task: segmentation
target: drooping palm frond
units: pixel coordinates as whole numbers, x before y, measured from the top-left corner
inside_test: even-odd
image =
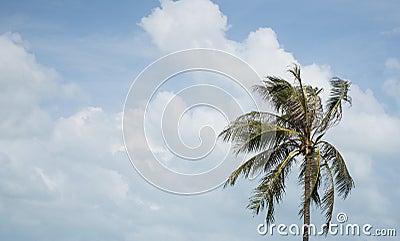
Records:
[[[251,112],[239,117],[220,133],[219,137],[221,137],[225,141],[229,141],[233,143],[236,154],[241,153],[255,152],[257,151],[274,148],[274,147],[287,140],[293,139],[299,133],[278,124],[280,121],[275,119],[274,115],[266,112]]]
[[[267,225],[268,225],[274,221],[274,203],[278,203],[281,201],[286,188],[285,181],[290,171],[292,165],[295,160],[295,157],[300,153],[297,151],[292,151],[285,159],[276,166],[276,168],[266,174],[261,180],[259,186],[254,189],[253,194],[249,199],[249,203],[247,207],[255,213],[253,214],[259,214],[262,210],[267,209],[266,221]]]
[[[351,98],[348,94],[351,83],[348,81],[343,80],[339,78],[334,78],[330,81],[331,87],[331,91],[330,96],[326,104],[326,112],[323,119],[317,127],[316,133],[323,133],[329,128],[339,123],[342,117],[342,103],[345,102],[351,104]]]
[[[272,76],[268,76],[266,81],[264,80],[262,85],[255,85],[253,89],[259,93],[263,98],[271,103],[273,108],[279,113],[286,113],[290,111],[287,111],[293,109],[293,104],[297,104],[301,102],[297,92],[294,87],[287,81],[278,77]]]
[[[325,188],[324,186],[325,191],[321,201],[321,205],[322,213],[325,215],[326,221],[324,229],[324,233],[327,234],[332,217],[335,197],[335,189],[334,178],[331,169],[326,161],[321,167],[324,174],[324,178]]]
[[[342,156],[338,150],[331,144],[326,141],[320,141],[322,157],[330,166],[335,180],[335,186],[337,187],[338,193],[342,198],[346,198],[354,186],[354,182],[348,170],[345,162]]]
[[[267,101],[269,101],[276,112],[286,119],[289,120],[292,128],[300,132],[304,130],[304,122],[305,112],[301,95],[298,88],[297,89],[285,80],[277,77],[270,76],[265,80],[263,85],[258,85],[254,86],[254,90],[260,93],[261,96]]]
[[[272,149],[268,149],[261,152],[255,155],[249,159],[236,169],[229,177],[223,186],[225,187],[229,185],[233,186],[236,182],[237,178],[242,175],[246,179],[255,175],[262,172],[267,173],[277,165],[288,156],[289,156],[290,152],[296,149],[297,143],[289,140]]]

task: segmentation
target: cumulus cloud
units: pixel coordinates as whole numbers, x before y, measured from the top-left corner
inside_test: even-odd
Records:
[[[48,113],[40,107],[40,103],[56,98],[77,96],[78,89],[74,84],[66,85],[61,84],[57,72],[50,68],[38,64],[33,54],[28,52],[25,47],[20,35],[16,33],[6,33],[0,36],[0,103],[2,111],[0,113],[1,122],[0,123],[0,130],[3,137],[14,138],[45,134],[52,125],[52,121]]]
[[[151,37],[156,46],[162,51],[169,52],[190,48],[214,48],[230,52],[242,57],[251,64],[261,74],[273,74],[284,73],[287,65],[296,62],[291,54],[286,52],[281,48],[273,30],[269,28],[261,28],[254,32],[250,33],[247,39],[243,42],[237,42],[226,38],[225,33],[229,27],[226,16],[220,11],[218,6],[210,1],[197,0],[191,1],[168,1],[161,1],[161,7],[154,9],[150,15],[142,19],[140,24],[143,28]]]
[[[30,239],[44,240],[58,238],[61,230],[66,230],[80,228],[81,235],[94,238],[91,230],[100,227],[109,231],[116,228],[116,223],[112,228],[106,215],[111,215],[110,207],[135,203],[137,198],[133,195],[125,174],[120,173],[129,168],[120,168],[126,163],[131,168],[125,158],[121,134],[121,113],[105,113],[101,107],[84,107],[72,115],[61,116],[53,112],[53,106],[67,98],[79,98],[82,93],[76,86],[63,84],[59,75],[55,70],[38,63],[33,54],[29,52],[18,34],[7,33],[0,36],[0,105],[2,109],[0,123],[0,180],[0,214],[9,217],[0,221],[2,227],[8,227],[0,230],[0,237],[7,240]],[[144,200],[141,205],[149,210],[159,208],[156,204]],[[62,234],[64,240],[76,240],[75,234],[67,233]],[[87,223],[93,223],[89,229],[83,228]],[[103,212],[98,212],[99,208],[103,208]]]
[[[235,55],[243,59],[251,65],[262,78],[271,75],[280,76],[291,79],[286,70],[293,64],[299,64],[292,53],[286,51],[279,42],[275,32],[270,28],[261,28],[249,33],[246,39],[241,42],[235,41],[227,38],[225,33],[229,29],[228,18],[220,10],[218,6],[210,1],[197,0],[193,0],[174,1],[166,0],[161,2],[161,6],[153,10],[151,14],[143,18],[140,23],[142,27],[151,38],[156,47],[165,53],[176,51],[189,48],[213,48],[226,51]],[[313,64],[309,66],[303,66],[304,78],[306,82],[327,88],[329,88],[328,81],[332,74],[329,67]],[[257,83],[249,83],[253,85]]]
[[[140,24],[151,37],[154,43],[163,51],[171,52],[187,48],[200,47],[219,48],[225,49],[229,48],[228,43],[225,37],[225,32],[228,28],[227,23],[227,17],[221,13],[218,6],[210,1],[199,0],[189,1],[165,1],[163,0],[160,7],[154,9],[150,15],[142,19]]]

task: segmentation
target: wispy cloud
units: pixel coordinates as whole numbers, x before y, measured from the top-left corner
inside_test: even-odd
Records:
[[[389,36],[396,36],[400,35],[400,27],[394,27],[396,28],[392,28],[392,29],[381,32],[382,35]]]

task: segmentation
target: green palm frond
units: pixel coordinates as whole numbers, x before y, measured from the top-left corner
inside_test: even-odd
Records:
[[[348,94],[351,83],[348,81],[343,80],[339,78],[333,78],[330,82],[331,86],[331,90],[330,97],[327,101],[326,108],[326,112],[324,117],[321,121],[317,128],[317,133],[321,133],[325,132],[328,128],[333,126],[340,122],[342,115],[342,102],[346,102],[351,105],[351,98]]]
[[[254,88],[255,91],[259,92],[262,97],[267,101],[271,102],[273,109],[279,113],[291,122],[293,127],[298,130],[303,130],[304,123],[303,122],[305,114],[302,98],[299,89],[293,86],[285,80],[281,79],[277,77],[269,76],[265,82],[264,80],[264,85],[256,85]]]
[[[324,172],[325,193],[324,194],[321,201],[321,205],[322,213],[325,215],[326,219],[326,225],[324,231],[326,235],[332,218],[335,196],[335,189],[334,178],[331,169],[328,164],[329,163],[324,163],[321,167],[323,168]]]
[[[307,197],[307,199],[311,199],[316,205],[320,205],[320,198],[318,192],[318,191],[320,184],[320,174],[321,158],[320,151],[318,148],[317,152],[313,153],[312,158],[310,158],[311,162],[310,169],[311,176],[310,174],[311,190],[310,197]]]
[[[273,223],[274,203],[279,203],[281,200],[285,191],[285,180],[296,157],[300,153],[297,151],[291,151],[281,163],[279,163],[275,169],[271,171],[265,176],[261,180],[259,186],[254,189],[253,194],[250,198],[249,203],[247,207],[251,210],[256,214],[257,214],[266,208],[267,209],[266,222],[268,224]]]
[[[278,163],[283,160],[296,148],[296,143],[289,140],[274,148],[263,151],[255,155],[249,159],[240,166],[231,174],[226,182],[225,181],[224,187],[229,186],[227,185],[233,186],[236,182],[237,178],[242,175],[246,179],[255,175],[262,172],[268,173],[272,168],[275,168]]]
[[[273,148],[282,142],[290,139],[299,134],[297,132],[277,124],[272,115],[268,115],[267,113],[251,112],[239,117],[221,132],[219,136],[225,141],[229,141],[233,143],[236,154],[241,153],[245,153],[258,151]]]
[[[338,150],[332,145],[326,141],[320,141],[322,157],[331,167],[335,180],[335,184],[337,187],[338,193],[341,197],[346,198],[354,186],[354,182],[348,170],[344,160],[342,156]]]

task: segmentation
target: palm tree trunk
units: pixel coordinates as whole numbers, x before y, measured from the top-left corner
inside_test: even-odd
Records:
[[[305,170],[304,175],[305,175],[304,179],[305,183],[304,188],[304,195],[305,201],[303,209],[303,213],[304,223],[303,227],[304,229],[303,237],[303,241],[309,241],[309,235],[310,215],[310,195],[311,191],[310,182],[310,167],[311,163],[310,162],[310,158],[307,153],[305,157]]]

